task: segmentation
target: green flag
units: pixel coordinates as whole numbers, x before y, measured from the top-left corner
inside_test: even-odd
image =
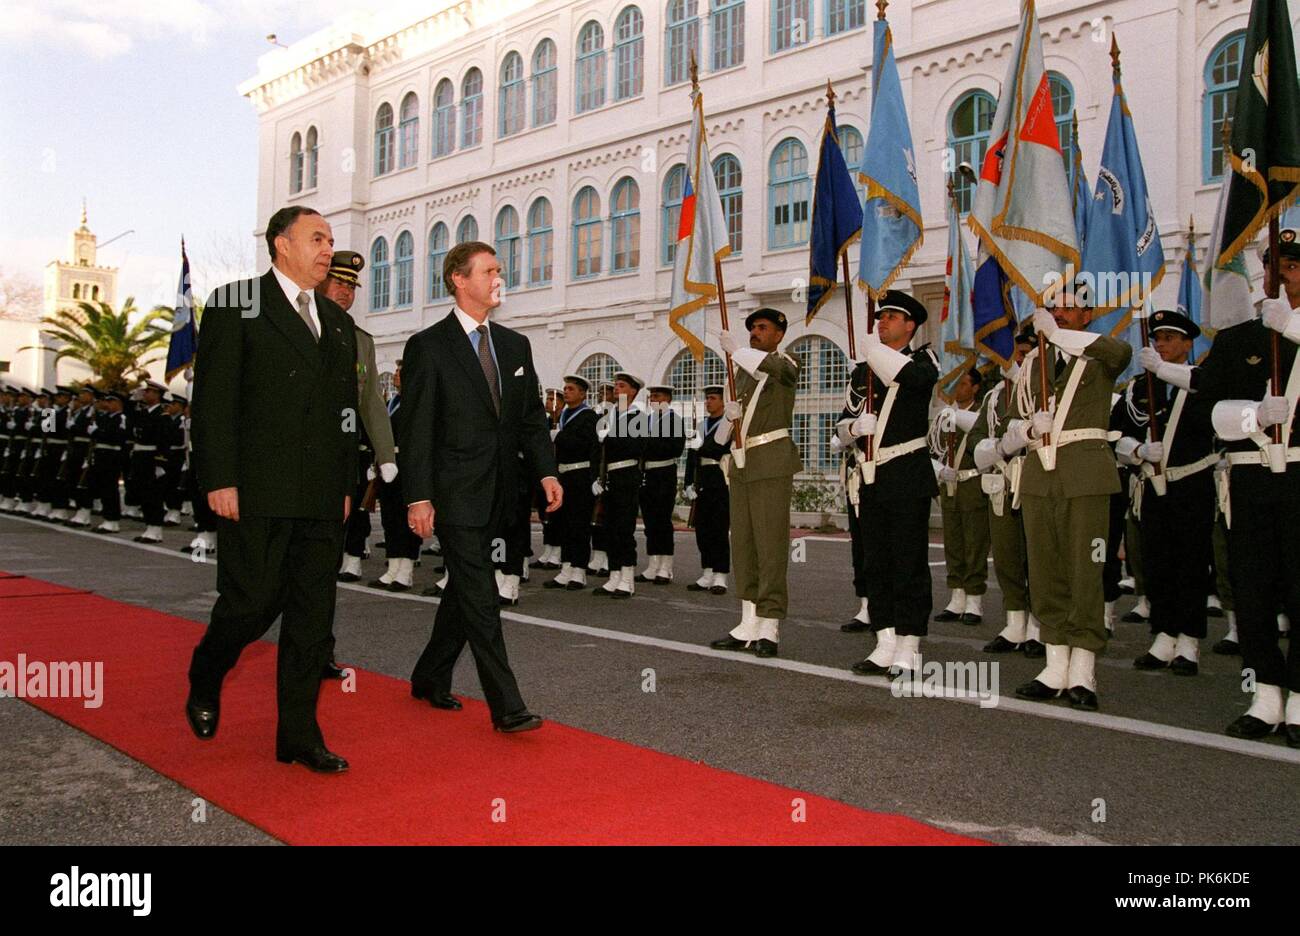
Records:
[[[1251,243],[1257,233],[1300,191],[1300,92],[1287,0],[1253,0],[1245,41],[1241,74],[1236,96],[1231,139],[1232,175],[1218,262],[1222,266]]]

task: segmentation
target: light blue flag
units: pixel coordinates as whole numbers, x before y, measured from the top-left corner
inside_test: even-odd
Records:
[[[923,227],[912,138],[893,50],[892,34],[886,20],[876,19],[872,65],[873,99],[870,129],[859,177],[865,188],[865,201],[860,249],[859,279],[873,299],[878,299],[891,285],[923,242]]]
[[[1202,285],[1196,266],[1194,239],[1189,235],[1187,251],[1182,264],[1177,301],[1177,311],[1186,316],[1203,331],[1194,341],[1191,356],[1191,363],[1199,364],[1208,352],[1214,333],[1202,319]]]
[[[1288,208],[1284,211],[1280,217],[1280,227],[1285,228],[1300,229],[1300,201],[1296,201]]]
[[[1084,250],[1086,243],[1088,212],[1091,201],[1091,195],[1083,165],[1078,135],[1077,112],[1072,121],[1072,139],[1074,183],[1072,193],[1076,233],[1080,251]]]
[[[1114,97],[1094,196],[1090,204],[1087,219],[1087,242],[1083,252],[1080,279],[1088,288],[1095,307],[1089,330],[1131,341],[1135,348],[1141,344],[1134,311],[1141,309],[1165,276],[1165,260],[1144,173],[1131,114],[1126,101],[1117,64],[1114,76]],[[1121,381],[1129,379],[1136,370],[1137,353]]]
[[[976,364],[977,354],[975,350],[973,297],[974,277],[971,261],[961,231],[962,227],[956,205],[950,201],[948,222],[949,240],[944,302],[941,319],[941,376],[939,382],[940,389],[947,393],[960,376]]]

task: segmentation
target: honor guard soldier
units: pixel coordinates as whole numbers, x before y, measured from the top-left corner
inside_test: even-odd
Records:
[[[1238,738],[1262,739],[1282,728],[1291,747],[1300,747],[1300,643],[1292,635],[1285,656],[1279,644],[1278,608],[1294,613],[1300,606],[1300,430],[1296,416],[1300,384],[1300,247],[1295,229],[1282,229],[1278,259],[1281,284],[1273,284],[1267,253],[1265,257],[1266,287],[1281,286],[1280,298],[1263,301],[1260,317],[1218,331],[1209,355],[1193,372],[1192,388],[1211,406],[1214,432],[1226,443],[1229,466],[1218,493],[1228,532],[1228,557],[1244,670],[1254,674],[1254,698],[1247,712],[1228,725],[1227,734]],[[1279,336],[1281,396],[1271,386],[1272,336]],[[1273,427],[1281,427],[1281,445],[1273,443]]]
[[[577,374],[564,377],[563,398],[564,406],[559,415],[553,438],[559,479],[564,491],[561,508],[554,513],[552,521],[560,540],[560,572],[543,586],[549,589],[582,590],[587,584],[587,565],[591,557],[591,521],[594,502],[593,485],[598,477],[601,443],[597,436],[598,415],[586,400],[591,386],[587,379]]]
[[[9,512],[14,508],[15,504],[11,487],[11,474],[9,470],[9,462],[15,425],[16,400],[18,393],[18,388],[10,384],[0,385],[0,511]]]
[[[933,619],[937,622],[959,622],[972,626],[982,623],[982,600],[987,588],[990,534],[987,497],[984,493],[979,471],[974,460],[974,449],[979,440],[970,437],[978,415],[979,392],[984,379],[977,369],[971,368],[960,377],[954,389],[953,404],[940,411],[932,426],[931,450],[942,462],[939,472],[939,498],[943,522],[944,550],[948,586],[951,593],[948,605]]]
[[[1037,349],[1027,356],[1017,380],[1016,415],[1001,444],[1007,454],[1028,448],[1021,478],[1022,506],[1029,558],[1029,587],[1034,610],[1041,623],[1047,666],[1035,679],[1015,689],[1018,697],[1042,701],[1067,695],[1072,707],[1091,711],[1098,708],[1095,660],[1107,645],[1101,568],[1109,524],[1109,497],[1121,488],[1115,458],[1109,443],[1109,419],[1115,382],[1128,366],[1133,351],[1127,342],[1086,331],[1089,312],[1073,293],[1062,292],[1051,311],[1039,310],[1032,319],[1038,336],[1047,342],[1047,361],[1040,360]],[[1049,399],[1042,399],[1041,376],[1044,365],[1048,370]]]
[[[44,443],[44,456],[40,464],[37,482],[38,516],[52,522],[61,522],[67,518],[66,503],[60,480],[60,474],[65,464],[70,436],[68,429],[69,405],[74,394],[72,388],[58,384],[50,394],[50,405],[41,415]]]
[[[727,636],[710,644],[716,650],[752,650],[760,657],[778,656],[780,622],[787,616],[790,509],[793,477],[803,468],[799,454],[790,435],[799,369],[796,359],[778,349],[787,331],[786,315],[771,308],[759,308],[744,320],[749,334],[748,346],[743,346],[741,337],[730,331],[723,331],[720,344],[740,368],[734,377],[737,400],[728,402],[714,437],[719,443],[730,440],[731,448],[724,471],[728,481],[733,563],[742,608],[741,621]]]
[[[706,416],[700,423],[697,435],[689,441],[684,481],[684,497],[693,505],[695,520],[695,537],[701,560],[702,573],[699,579],[686,587],[692,591],[706,591],[718,596],[727,593],[727,577],[730,571],[729,502],[727,483],[721,467],[721,459],[729,452],[729,445],[717,441],[716,435],[724,419],[724,388],[719,385],[704,387]]]
[[[917,666],[920,638],[927,634],[932,601],[928,551],[930,501],[938,493],[933,467],[927,451],[929,405],[938,377],[938,361],[929,347],[908,350],[914,335],[927,319],[927,310],[919,300],[898,290],[888,290],[880,299],[876,328],[864,338],[865,360],[857,364],[850,378],[845,408],[835,429],[844,447],[853,447],[862,438],[870,438],[870,457],[861,460],[857,510],[862,529],[864,571],[876,644],[871,654],[851,667],[859,675],[884,675],[892,670],[911,671]]]
[[[610,572],[608,553],[608,531],[604,519],[604,506],[603,501],[598,494],[592,516],[591,544],[592,552],[587,569],[589,574],[595,576],[608,576]],[[603,382],[598,385],[598,400],[594,408],[597,414],[598,420],[616,411],[613,383]],[[601,463],[597,471],[597,477],[593,482],[604,479],[606,461],[602,435],[601,437]],[[608,426],[607,418],[600,425]]]
[[[22,512],[33,516],[39,507],[36,497],[36,482],[43,452],[44,436],[42,425],[42,415],[48,407],[50,395],[47,389],[41,388],[34,391],[30,404],[26,409],[23,429],[26,440],[23,459],[18,468],[18,482],[19,496],[23,504]]]
[[[644,422],[646,429],[642,471],[643,479],[639,499],[644,527],[648,567],[635,580],[660,585],[668,585],[673,577],[674,537],[673,513],[677,495],[677,464],[685,448],[686,432],[682,418],[670,408],[674,393],[674,387],[661,385],[648,388],[649,403]]]
[[[126,458],[125,451],[128,439],[127,418],[124,408],[128,400],[127,395],[118,391],[109,391],[103,394],[104,409],[97,417],[93,427],[91,488],[95,500],[100,500],[102,522],[95,528],[95,532],[110,534],[119,532],[122,513],[119,484]]]
[[[619,372],[614,377],[614,390],[617,400],[615,407],[602,418],[606,425],[597,431],[604,444],[604,480],[597,479],[592,486],[593,494],[603,499],[610,575],[606,584],[592,591],[598,597],[630,598],[634,593],[636,554],[635,528],[642,477],[641,464],[645,448],[645,412],[632,403],[644,385],[644,380],[625,372]]]
[[[986,396],[971,434],[976,465],[982,471],[981,482],[989,503],[989,524],[994,569],[1002,595],[1006,626],[982,649],[990,653],[1023,652],[1028,658],[1042,658],[1045,652],[1041,639],[1040,626],[1030,607],[1028,584],[1028,559],[1019,484],[1025,458],[1022,448],[1008,456],[1001,448],[1008,425],[1012,418],[1016,379],[1025,357],[1037,341],[1032,325],[1028,325],[1016,335],[1013,362],[1003,370],[1003,378]]]
[[[1207,597],[1215,509],[1214,468],[1218,461],[1210,420],[1210,410],[1196,394],[1190,393],[1193,367],[1188,361],[1200,327],[1178,311],[1161,310],[1152,314],[1149,324],[1154,346],[1139,351],[1139,364],[1152,375],[1156,413],[1154,423],[1148,413],[1147,381],[1141,377],[1131,381],[1124,395],[1124,433],[1116,447],[1119,457],[1141,473],[1131,509],[1140,526],[1141,550],[1154,644],[1133,663],[1138,670],[1172,670],[1173,674],[1189,676],[1198,673],[1200,644],[1207,631]]]
[[[361,561],[366,553],[366,543],[370,533],[372,508],[377,496],[366,497],[372,487],[391,483],[397,474],[396,455],[391,422],[381,389],[373,336],[353,320],[357,341],[357,372],[360,425],[358,435],[359,456],[358,480],[352,501],[353,508],[345,525],[344,553],[337,580],[343,582],[358,582],[361,577]],[[359,274],[365,267],[364,257],[356,251],[343,250],[334,252],[327,277],[321,287],[322,292],[349,315],[359,284]]]
[[[561,554],[563,550],[563,522],[559,516],[564,510],[546,513],[544,492],[540,486],[536,486],[530,490],[530,496],[535,500],[542,526],[543,544],[540,556],[531,563],[532,567],[543,569],[560,569],[562,564]],[[561,414],[566,405],[564,389],[547,388],[544,392],[544,407],[551,426],[552,440],[555,439]],[[530,542],[530,535],[525,538]]]
[[[380,475],[372,468],[369,475],[372,480],[378,475],[383,482],[379,491],[379,498],[387,564],[386,571],[378,578],[367,583],[369,587],[386,589],[391,592],[408,591],[412,586],[415,561],[419,558],[421,540],[410,528],[407,521],[407,504],[403,494],[401,480],[397,474],[397,465],[393,464],[391,470]],[[393,379],[394,392],[387,405],[387,412],[393,440],[400,439],[407,415],[401,409],[401,380],[402,362],[400,358],[396,363]],[[396,444],[393,451],[399,453]]]
[[[198,551],[201,557],[214,555],[217,549],[216,520],[217,516],[210,506],[205,492],[199,489],[196,467],[193,459],[192,417],[191,404],[187,401],[185,406],[184,421],[186,449],[185,482],[186,495],[192,505],[194,523],[192,529],[195,535],[190,544],[180,549],[181,552],[193,554]]]
[[[166,474],[163,480],[165,514],[163,520],[163,527],[175,527],[180,525],[185,497],[185,490],[183,486],[186,457],[184,414],[188,399],[182,395],[169,393],[164,399],[163,411],[167,419],[165,438],[165,466]]]
[[[849,621],[841,626],[840,631],[847,633],[861,633],[871,630],[863,550],[864,546],[858,511],[862,475],[859,466],[864,451],[855,444],[845,445],[837,432],[832,434],[829,444],[832,453],[840,456],[839,479],[844,492],[846,516],[850,537],[850,554],[855,595],[859,600],[859,609]],[[846,407],[851,396],[851,386],[846,384]]]
[[[69,527],[86,529],[90,525],[94,498],[89,481],[92,444],[91,428],[96,424],[99,396],[93,385],[85,384],[78,388],[75,399],[78,407],[70,414],[68,423],[70,436],[67,461],[64,468],[68,494],[77,509],[65,523]]]
[[[162,541],[162,524],[164,516],[164,492],[162,481],[166,473],[167,418],[161,408],[162,397],[167,391],[165,386],[149,379],[143,387],[141,405],[127,416],[127,427],[131,443],[130,470],[146,527],[145,532],[135,538],[135,542],[158,543]]]
[[[39,443],[39,438],[34,436],[36,421],[33,410],[38,393],[26,388],[19,388],[12,429],[10,483],[13,488],[14,513],[26,514],[35,509],[35,505],[29,502],[26,477],[31,465],[32,451]]]

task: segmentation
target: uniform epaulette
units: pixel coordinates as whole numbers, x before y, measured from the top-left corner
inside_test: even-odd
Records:
[[[794,359],[791,355],[784,351],[779,351],[775,353],[777,353],[782,357],[786,359],[789,363],[797,368],[799,365],[796,359]]]

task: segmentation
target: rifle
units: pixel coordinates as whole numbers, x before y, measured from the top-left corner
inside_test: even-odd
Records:
[[[379,491],[380,478],[376,474],[376,477],[369,480],[358,509],[362,511],[369,512],[373,510]]]

